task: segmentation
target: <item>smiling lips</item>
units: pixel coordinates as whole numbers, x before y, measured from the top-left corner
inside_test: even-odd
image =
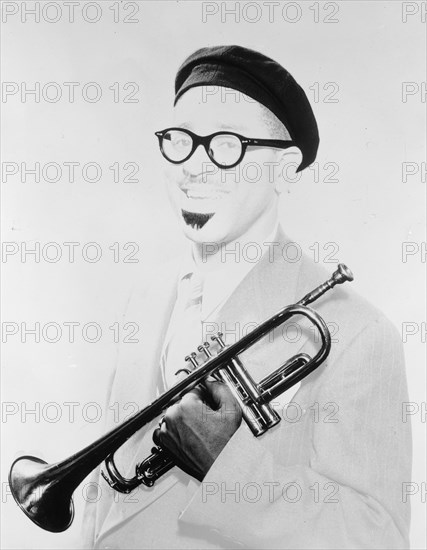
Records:
[[[195,186],[182,187],[181,190],[185,193],[186,197],[190,199],[203,200],[215,200],[223,198],[229,192],[222,189],[216,188],[211,185],[199,184]]]

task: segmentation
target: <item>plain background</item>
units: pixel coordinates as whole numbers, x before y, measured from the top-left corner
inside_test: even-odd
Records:
[[[119,344],[114,342],[113,323],[120,327],[119,341],[128,333],[120,324],[128,300],[140,285],[145,286],[158,263],[180,253],[184,245],[168,205],[162,182],[163,161],[153,132],[170,125],[174,74],[186,56],[201,46],[235,43],[259,50],[283,64],[306,90],[318,120],[321,142],[317,160],[318,182],[313,170],[307,170],[282,201],[281,219],[286,232],[312,256],[319,246],[319,259],[332,272],[337,259],[350,265],[355,274],[354,288],[387,314],[400,332],[404,341],[411,408],[414,440],[413,489],[420,488],[412,498],[412,548],[425,548],[425,495],[420,494],[425,478],[425,425],[421,412],[425,398],[425,303],[424,285],[425,259],[420,252],[425,240],[425,174],[421,176],[425,147],[425,19],[421,17],[422,5],[414,2],[278,2],[271,22],[266,2],[143,2],[136,3],[98,2],[102,14],[98,22],[90,23],[96,12],[82,1],[75,7],[75,22],[70,22],[64,5],[60,20],[34,22],[34,15],[21,21],[23,5],[33,9],[35,2],[2,2],[19,8],[2,25],[2,80],[16,83],[20,92],[3,98],[3,161],[28,166],[56,162],[64,169],[60,181],[21,181],[21,173],[2,179],[3,237],[18,253],[3,257],[3,323],[16,323],[20,330],[3,345],[2,384],[3,398],[2,493],[3,518],[2,543],[4,548],[77,548],[82,508],[81,493],[77,495],[77,518],[72,528],[61,536],[46,533],[31,524],[17,508],[7,490],[7,474],[12,460],[21,454],[36,454],[51,462],[64,458],[101,435],[104,418],[97,418],[98,408],[104,403]],[[35,341],[31,334],[22,343],[20,323],[30,328],[36,324],[57,323],[64,330],[58,342]],[[31,87],[56,81],[64,95],[56,103],[20,94],[24,86]],[[91,103],[83,98],[82,89],[88,82],[96,82],[103,92],[100,101]],[[103,253],[100,261],[91,263],[81,256],[85,243],[96,242]],[[22,242],[29,248],[54,243],[37,263],[31,254],[21,261]],[[102,327],[102,335],[96,344],[84,340],[82,326],[92,322]],[[103,168],[99,182],[85,181],[81,166],[95,162]],[[139,165],[135,182],[123,182],[126,161]],[[69,181],[64,162],[79,162],[74,183]],[[138,83],[137,103],[125,103],[122,99],[134,89],[125,83]],[[138,243],[137,263],[124,263],[123,258],[136,249],[125,243]],[[70,103],[64,82],[77,82],[75,101]],[[77,242],[75,261],[70,263],[65,242]],[[69,342],[66,323],[77,322],[75,342]],[[401,165],[407,161],[415,173],[404,180]],[[113,182],[113,163],[120,164],[120,182]],[[407,245],[415,253],[404,260],[401,249]],[[119,102],[113,102],[113,85],[118,82]],[[53,20],[58,9],[51,5],[46,18]],[[45,260],[56,256],[58,246],[63,255],[56,263]],[[115,263],[111,246],[120,249],[119,261]],[[136,24],[122,22],[135,11]],[[414,92],[402,99],[402,86]],[[340,170],[330,179],[331,167],[330,162]],[[217,11],[203,20],[203,10]],[[92,258],[94,247],[84,250]],[[413,333],[404,339],[405,327]],[[44,89],[53,97],[55,88]]]

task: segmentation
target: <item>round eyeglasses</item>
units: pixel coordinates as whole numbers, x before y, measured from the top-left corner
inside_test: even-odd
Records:
[[[296,143],[291,140],[257,139],[247,138],[236,133],[220,131],[206,136],[200,136],[186,129],[180,128],[169,128],[155,133],[159,140],[160,149],[164,157],[170,162],[174,164],[179,164],[184,162],[191,157],[199,145],[203,146],[208,156],[216,166],[223,169],[228,168],[232,168],[241,162],[246,152],[247,146],[254,146],[278,148],[285,149],[292,146]]]

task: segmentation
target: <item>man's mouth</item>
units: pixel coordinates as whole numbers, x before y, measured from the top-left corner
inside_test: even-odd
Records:
[[[185,193],[186,197],[190,199],[203,200],[217,200],[223,198],[227,192],[221,189],[213,188],[212,185],[207,185],[199,184],[195,186],[185,186],[180,189]]]
[[[200,229],[213,217],[214,213],[199,213],[189,212],[182,209],[182,215],[184,220],[186,224],[191,226],[194,230],[194,228]]]

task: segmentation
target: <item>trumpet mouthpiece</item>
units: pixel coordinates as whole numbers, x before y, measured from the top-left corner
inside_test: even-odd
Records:
[[[322,284],[302,298],[297,304],[306,306],[313,302],[322,296],[326,292],[331,289],[338,284],[342,284],[347,281],[352,281],[354,278],[352,273],[350,269],[344,264],[338,264],[338,268],[326,282]]]
[[[334,285],[337,284],[341,284],[347,281],[351,282],[354,278],[352,271],[344,264],[339,264],[337,270],[333,273],[332,278]]]

